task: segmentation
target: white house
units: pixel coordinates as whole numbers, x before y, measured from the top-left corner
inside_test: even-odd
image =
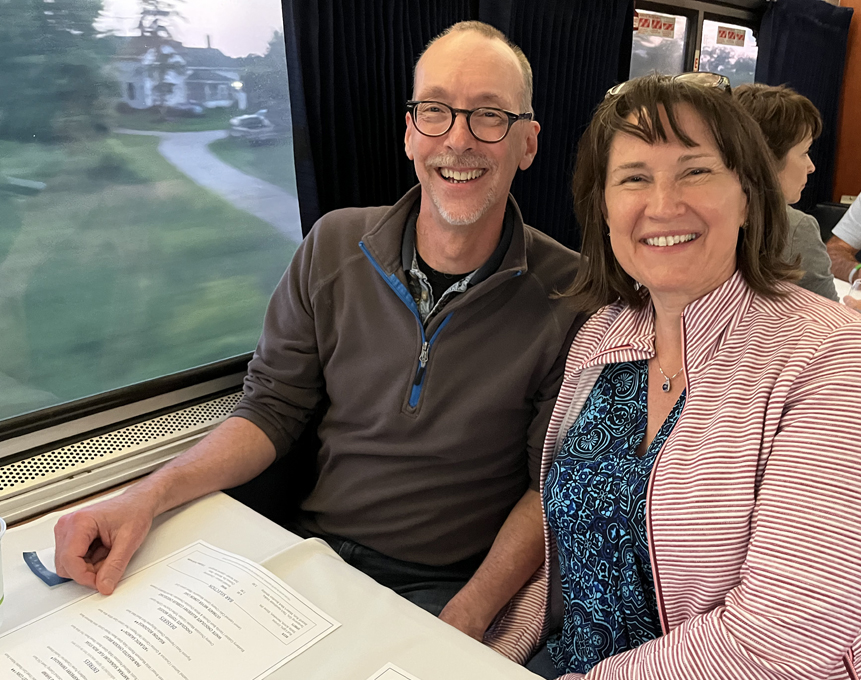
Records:
[[[146,109],[156,105],[171,106],[194,103],[210,108],[235,106],[240,110],[246,110],[247,99],[242,80],[242,70],[238,60],[227,56],[215,48],[188,48],[176,41],[143,36],[117,37],[118,47],[112,61],[113,70],[121,86],[122,101],[136,109]]]

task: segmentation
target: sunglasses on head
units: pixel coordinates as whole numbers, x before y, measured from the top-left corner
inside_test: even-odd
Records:
[[[732,91],[729,78],[723,75],[709,72],[690,72],[680,74],[672,77],[672,81],[688,82],[703,87],[713,87],[728,92]],[[629,88],[633,80],[629,80],[614,86],[606,92],[605,99],[614,96],[622,94]]]

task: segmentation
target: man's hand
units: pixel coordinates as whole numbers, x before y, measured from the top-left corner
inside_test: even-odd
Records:
[[[462,601],[455,597],[445,606],[438,618],[473,638],[479,641],[483,641],[484,635],[489,623],[483,619],[479,619],[474,616],[475,609]]]
[[[275,460],[275,446],[257,426],[242,418],[234,417],[228,419],[194,446],[117,497],[61,517],[55,528],[55,566],[58,574],[95,589],[106,595],[114,591],[132,556],[146,537],[156,515],[217,490],[237,486],[256,476]]]
[[[124,573],[131,558],[149,532],[155,513],[154,506],[146,501],[143,495],[132,489],[120,496],[63,516],[58,521],[54,530],[56,544],[55,567],[59,576],[72,579],[81,584],[96,589],[105,596],[111,594]]]
[[[849,296],[844,296],[843,303],[847,306],[857,311],[861,312],[861,300],[856,299]]]
[[[856,249],[846,242],[836,236],[831,236],[826,245],[827,251],[832,263],[832,273],[834,277],[846,281],[848,280],[849,275],[858,262],[855,258]]]

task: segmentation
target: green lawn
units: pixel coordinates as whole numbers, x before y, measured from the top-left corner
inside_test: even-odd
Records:
[[[280,144],[271,144],[251,145],[244,141],[230,138],[224,138],[209,145],[210,150],[223,161],[246,173],[257,177],[280,187],[295,196],[297,191],[292,149],[292,138]]]
[[[0,142],[0,174],[45,182],[48,187],[38,196],[0,195],[0,381],[0,419],[43,406],[79,398],[246,352],[255,347],[267,300],[297,247],[269,226],[190,181],[157,153],[158,138],[117,135],[83,148]]]
[[[229,119],[242,113],[233,108],[207,109],[204,117],[194,118],[186,118],[182,117],[165,120],[161,118],[158,113],[152,110],[135,110],[129,113],[113,113],[113,126],[137,130],[173,132],[198,131],[204,131],[220,129],[227,129],[229,125]]]

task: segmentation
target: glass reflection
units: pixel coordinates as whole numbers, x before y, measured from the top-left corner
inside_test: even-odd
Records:
[[[0,419],[198,366],[252,350],[257,341],[267,300],[301,239],[292,154],[292,138],[280,0],[51,0],[8,0],[0,5],[0,193]]]

